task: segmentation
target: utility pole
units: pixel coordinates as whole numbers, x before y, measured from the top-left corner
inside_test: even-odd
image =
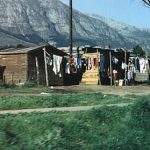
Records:
[[[69,0],[69,46],[70,54],[70,58],[72,58],[73,50],[72,51],[73,47],[73,38],[72,25],[72,0]]]
[[[127,52],[128,51],[124,50],[124,57],[125,61],[124,61],[127,66]],[[125,87],[127,84],[127,68],[125,68]]]

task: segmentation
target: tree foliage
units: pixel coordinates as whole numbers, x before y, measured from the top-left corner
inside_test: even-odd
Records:
[[[149,7],[150,7],[150,0],[141,0]]]
[[[146,53],[143,49],[143,48],[138,45],[133,48],[133,52],[139,56],[145,56],[146,54]]]

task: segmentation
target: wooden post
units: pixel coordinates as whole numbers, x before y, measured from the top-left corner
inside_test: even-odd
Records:
[[[112,72],[112,54],[110,50],[109,54],[110,60],[110,85],[112,86],[113,85]]]
[[[70,54],[70,58],[74,57],[72,56],[73,54],[73,49],[72,51],[73,45],[73,35],[72,22],[72,0],[69,0],[69,42]]]
[[[101,81],[100,70],[100,65],[99,60],[100,62],[100,56],[101,56],[99,51],[97,49],[97,53],[98,65],[98,71],[99,81],[99,85],[101,85]]]
[[[127,73],[126,75],[127,71],[127,68],[125,68],[125,87],[127,84]],[[124,60],[125,58],[125,63],[127,66],[127,53],[125,49],[125,55]]]
[[[12,85],[14,83],[13,78],[13,72],[11,75],[11,79]]]
[[[38,59],[39,58],[35,57],[36,67],[37,79],[37,84],[39,84],[40,83],[39,78],[39,64]]]
[[[46,54],[46,50],[47,49],[43,48],[44,53],[44,57],[45,67],[45,73],[46,81],[46,85],[49,86],[48,73],[47,65]]]
[[[88,49],[89,48],[86,48],[86,52],[84,53],[87,53]]]
[[[5,84],[6,83],[5,76],[4,74],[3,76],[3,84]]]

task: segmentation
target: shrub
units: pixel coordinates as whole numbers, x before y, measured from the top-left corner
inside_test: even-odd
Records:
[[[0,88],[8,88],[13,89],[11,88],[16,88],[18,86],[15,84],[7,84],[1,83],[0,86]]]
[[[30,81],[26,82],[23,86],[24,87],[28,87],[29,88],[37,86],[37,83],[35,82]]]

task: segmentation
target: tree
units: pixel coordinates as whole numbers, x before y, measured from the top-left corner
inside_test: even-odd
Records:
[[[138,45],[133,48],[133,53],[134,53],[139,56],[145,56],[146,54],[146,53],[143,49],[143,48]]]
[[[150,51],[148,51],[148,54],[147,54],[150,59]]]
[[[141,0],[149,7],[150,7],[150,0]]]

